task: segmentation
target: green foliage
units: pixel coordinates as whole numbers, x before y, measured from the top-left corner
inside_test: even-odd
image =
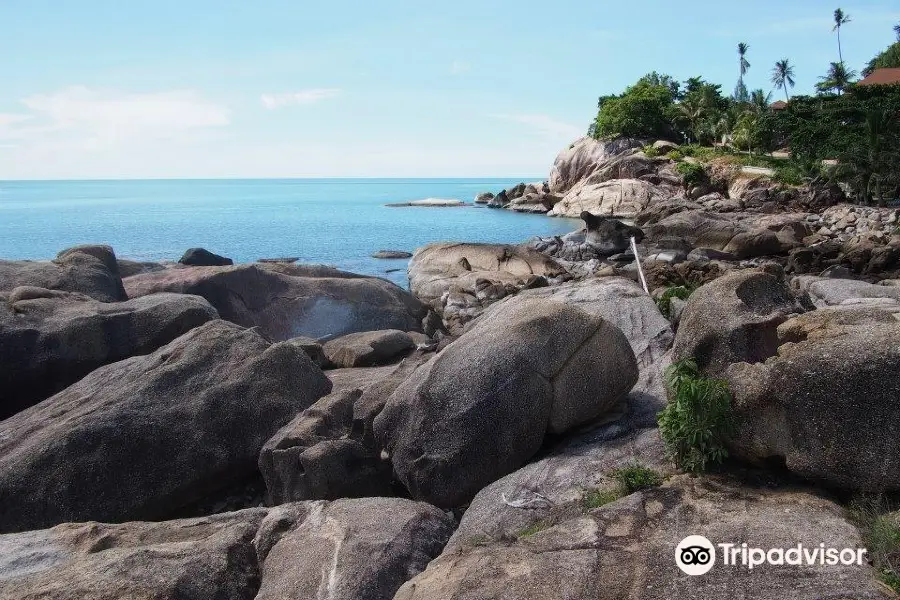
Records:
[[[684,179],[685,187],[688,188],[696,186],[706,182],[708,178],[704,167],[700,164],[692,162],[681,162],[676,165],[676,170]]]
[[[850,517],[856,522],[862,532],[869,559],[877,570],[882,581],[896,592],[900,593],[900,513],[885,514],[898,509],[897,503],[879,495],[857,497],[849,506]]]
[[[623,490],[617,487],[610,489],[597,489],[587,490],[583,496],[583,504],[587,510],[595,509],[618,500],[624,496]]]
[[[517,537],[521,538],[524,537],[529,537],[547,529],[553,525],[548,521],[542,521],[537,522],[522,530],[518,533]]]
[[[662,484],[663,480],[662,476],[652,469],[636,464],[613,471],[613,476],[623,488],[627,495],[645,489],[656,487]]]
[[[656,157],[660,155],[660,151],[652,145],[647,145],[642,148],[643,153],[648,157],[652,158]]]
[[[678,298],[685,301],[693,292],[696,288],[692,286],[670,286],[656,299],[656,303],[659,308],[661,313],[668,319],[672,319],[671,310],[671,302],[672,298]]]
[[[801,186],[805,181],[805,176],[799,167],[794,163],[790,163],[786,165],[777,167],[773,178],[774,181],[787,185],[796,186]]]
[[[672,88],[663,84],[655,84],[643,78],[619,96],[601,97],[598,103],[599,108],[593,131],[595,138],[608,138],[620,136],[639,137],[667,137],[671,132],[671,120],[674,98]]]
[[[726,444],[736,434],[736,420],[732,410],[730,393],[726,382],[703,377],[695,361],[685,360],[673,364],[666,370],[666,380],[670,393],[670,401],[658,418],[661,434],[669,454],[678,466],[687,472],[700,473],[722,463],[728,455]]]
[[[898,42],[893,44],[884,51],[875,57],[870,61],[862,72],[863,76],[867,76],[879,68],[896,68],[900,67],[900,39]]]
[[[682,161],[684,157],[682,153],[678,150],[672,150],[665,156],[669,159],[677,162]]]

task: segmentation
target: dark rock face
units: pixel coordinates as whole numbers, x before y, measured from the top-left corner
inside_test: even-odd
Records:
[[[33,261],[0,261],[0,291],[10,291],[19,286],[29,286],[61,291],[78,292],[102,302],[119,302],[127,299],[118,270],[116,258],[112,248],[108,246],[80,246],[61,251],[55,260],[49,262]]]
[[[642,230],[636,227],[628,225],[618,220],[594,215],[586,211],[581,213],[580,217],[586,224],[586,234],[585,241],[598,249],[599,253],[609,255],[625,251],[630,248],[630,238],[634,237],[637,244],[643,240],[644,234]]]
[[[169,294],[157,294],[113,304],[100,302],[78,294],[35,288],[18,287],[9,296],[7,302],[0,302],[0,420],[39,402],[73,383],[100,366],[136,355],[147,354],[168,343],[191,329],[218,317],[214,308],[203,299],[196,296]]]
[[[392,250],[381,250],[372,254],[372,257],[378,259],[403,259],[412,257],[412,253],[406,251]]]
[[[733,362],[761,362],[775,354],[778,346],[776,328],[792,315],[804,312],[812,305],[805,305],[792,294],[782,274],[765,272],[760,270],[743,270],[725,275],[701,287],[690,296],[681,316],[673,350],[674,360],[694,358],[701,369],[718,376]]]
[[[166,270],[163,264],[156,262],[152,262],[136,261],[124,259],[117,259],[118,270],[121,277],[124,278],[143,273]]]
[[[740,429],[732,444],[733,454],[747,460],[763,462],[777,457],[792,472],[815,481],[846,489],[876,492],[900,490],[900,327],[891,314],[861,307],[846,306],[842,310],[822,309],[785,322],[778,330],[783,340],[794,342],[780,346],[778,355],[761,364],[735,364],[728,368],[726,376],[734,396]]]
[[[508,195],[506,190],[502,190],[496,195],[487,200],[486,204],[488,208],[504,208],[509,205],[511,200]]]
[[[232,259],[215,254],[203,248],[192,248],[187,250],[179,260],[179,263],[190,266],[229,266],[234,264]]]
[[[229,267],[184,267],[129,277],[125,283],[130,295],[134,297],[165,291],[203,296],[216,308],[223,319],[248,327],[258,326],[270,340],[285,340],[299,336],[318,338],[371,330],[394,329],[405,331],[420,331],[427,309],[409,293],[389,281],[346,273],[325,267],[281,264],[254,264]]]
[[[383,330],[349,334],[329,341],[324,344],[323,349],[330,362],[339,368],[364,367],[383,365],[395,361],[400,357],[413,351],[417,347],[410,335],[402,331],[394,330]]]
[[[299,348],[285,343],[272,345],[256,332],[217,319],[197,328],[147,356],[134,357],[102,367],[60,393],[0,423],[0,531],[22,531],[77,520],[116,521],[163,518],[180,508],[253,475],[259,451],[267,440],[291,418],[331,390],[330,382]]]
[[[467,501],[482,487],[519,467],[538,451],[547,433],[561,433],[599,417],[624,398],[639,378],[634,354],[624,335],[609,323],[578,308],[552,302],[533,300],[517,304],[494,318],[479,323],[404,381],[396,390],[374,422],[375,438],[391,457],[395,473],[414,498],[425,500],[442,507],[456,507]]]

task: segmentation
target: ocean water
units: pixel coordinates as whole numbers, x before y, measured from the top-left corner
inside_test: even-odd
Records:
[[[384,204],[430,198],[458,199],[470,202],[479,191],[497,191],[519,182],[503,179],[309,179],[301,180],[142,180],[120,181],[0,181],[0,259],[52,259],[60,249],[86,243],[111,244],[119,257],[140,260],[177,260],[188,247],[203,247],[241,263],[271,257],[298,257],[301,262],[328,264],[345,270],[384,277],[406,287],[406,260],[380,260],[369,257],[377,250],[412,250],[433,241],[459,241],[517,243],[538,235],[560,235],[579,228],[580,221],[522,214],[479,207],[447,208],[416,207],[390,208]]]

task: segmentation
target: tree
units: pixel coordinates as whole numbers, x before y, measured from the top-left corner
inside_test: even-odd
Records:
[[[790,97],[788,91],[788,87],[792,88],[795,86],[794,73],[794,69],[787,58],[776,62],[775,67],[773,68],[771,80],[774,84],[776,88],[782,88],[785,92],[786,100],[790,102]]]
[[[740,42],[737,47],[739,58],[739,79],[733,95],[734,100],[739,103],[746,103],[749,99],[748,91],[744,83],[744,77],[751,65],[746,58],[746,54],[750,46],[744,42]]]
[[[889,47],[884,51],[872,59],[863,70],[862,75],[867,76],[879,68],[896,68],[900,67],[900,40]]]
[[[838,96],[842,94],[844,90],[852,84],[857,75],[855,71],[846,68],[844,63],[831,62],[828,73],[824,76],[819,78],[821,80],[815,85],[820,93],[827,93],[833,90],[837,91]]]
[[[765,114],[769,109],[771,101],[771,92],[768,93],[761,89],[755,89],[750,95],[750,101],[751,109],[758,114]]]
[[[893,28],[894,31],[898,42],[900,42],[900,24],[896,24]]]
[[[837,32],[838,45],[839,49],[839,61],[843,63],[841,43],[840,32],[842,26],[852,21],[851,18],[843,12],[841,8],[837,8],[834,12],[834,24],[833,31]]]
[[[653,78],[643,78],[634,85],[626,89],[622,95],[602,97],[598,103],[599,107],[593,130],[594,137],[607,138],[620,136],[637,137],[672,137],[672,122],[674,115],[674,101],[672,80],[663,76],[656,78],[657,83],[653,83]]]

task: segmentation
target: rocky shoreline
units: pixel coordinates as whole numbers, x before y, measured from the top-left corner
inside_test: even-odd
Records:
[[[108,245],[64,249],[53,261],[0,261],[0,598],[442,599],[645,598],[891,598],[873,563],[718,569],[703,577],[684,576],[671,556],[687,534],[760,547],[866,547],[868,533],[847,507],[860,493],[892,499],[900,490],[900,244],[897,209],[853,206],[835,185],[786,186],[720,161],[704,164],[702,181],[686,184],[673,159],[643,153],[653,141],[580,139],[560,153],[546,181],[479,195],[474,202],[502,209],[584,219],[582,231],[517,244],[436,243],[415,250],[408,266],[409,292],[385,280],[282,259],[240,265],[202,249],[190,249],[177,264],[119,260]],[[680,471],[660,432],[657,415],[673,400],[665,379],[666,367],[690,359],[708,377],[727,383],[737,424],[721,469],[697,477]],[[622,471],[637,468],[654,473],[652,485],[622,484]],[[639,286],[632,237],[652,293]],[[881,517],[900,527],[900,512]]]

